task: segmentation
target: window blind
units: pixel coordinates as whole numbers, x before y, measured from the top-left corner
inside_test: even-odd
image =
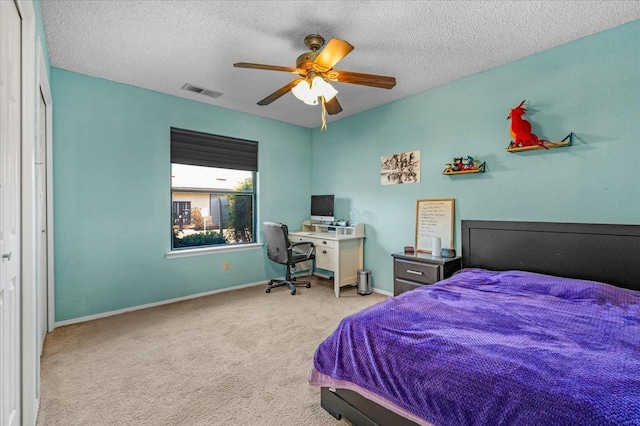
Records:
[[[258,142],[175,128],[171,128],[171,162],[190,165],[252,171],[258,171]]]

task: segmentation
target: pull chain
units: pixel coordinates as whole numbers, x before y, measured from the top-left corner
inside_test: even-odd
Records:
[[[327,127],[326,122],[326,113],[325,100],[324,96],[321,96],[322,106],[322,119],[321,132],[324,131],[326,131]]]

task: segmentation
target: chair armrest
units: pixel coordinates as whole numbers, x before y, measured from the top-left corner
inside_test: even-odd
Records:
[[[302,245],[309,245],[309,249],[307,253],[306,252],[307,259],[309,259],[313,253],[314,247],[315,247],[313,242],[297,242],[293,243],[290,243],[289,249],[292,250],[294,247]]]

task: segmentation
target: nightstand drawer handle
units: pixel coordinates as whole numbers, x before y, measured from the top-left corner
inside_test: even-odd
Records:
[[[411,274],[418,275],[422,276],[423,274],[423,272],[419,271],[411,270],[407,269],[406,272]]]

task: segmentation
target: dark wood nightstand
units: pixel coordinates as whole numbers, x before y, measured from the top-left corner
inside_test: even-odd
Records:
[[[395,296],[422,286],[432,284],[449,277],[455,272],[461,269],[462,265],[461,256],[451,258],[435,257],[430,254],[421,252],[412,254],[396,253],[391,255],[394,259],[394,296]]]

